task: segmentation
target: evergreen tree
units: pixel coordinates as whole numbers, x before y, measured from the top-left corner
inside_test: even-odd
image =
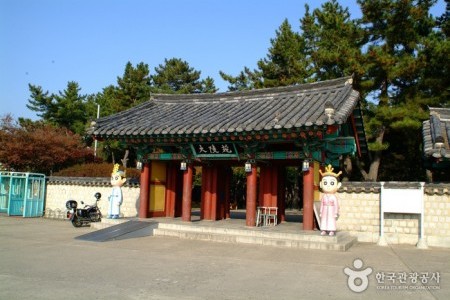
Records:
[[[114,101],[110,105],[117,112],[130,108],[150,99],[150,83],[149,66],[142,62],[133,67],[130,61],[126,65],[123,77],[118,77],[117,80],[118,87],[114,90],[111,88],[107,88],[106,92],[108,93],[108,99]],[[112,93],[115,97],[110,97]]]
[[[29,84],[29,89],[31,94],[28,100],[27,108],[35,112],[37,112],[37,116],[42,118],[42,119],[47,121],[51,121],[54,115],[56,109],[56,105],[53,100],[54,100],[53,95],[49,95],[49,92],[47,91],[44,92],[41,86],[37,86],[35,85]]]
[[[204,93],[214,93],[218,90],[216,86],[215,87],[214,79],[208,76],[207,78],[201,81],[201,92]]]
[[[238,76],[235,76],[229,75],[222,71],[218,71],[223,80],[227,81],[230,85],[228,86],[228,90],[231,91],[235,91],[250,90],[255,88],[255,85],[253,84],[253,80],[250,79],[251,77],[252,72],[251,71],[248,67],[244,67],[244,71],[241,71]]]
[[[187,62],[177,58],[170,59],[165,59],[164,63],[155,68],[156,74],[151,76],[152,82],[152,92],[157,93],[176,93],[180,94],[203,93],[213,93],[217,91],[212,78],[208,77],[204,80],[200,80],[201,72],[189,66]]]
[[[441,30],[443,34],[447,37],[449,37],[450,35],[450,0],[445,0],[446,4],[446,9],[444,13],[437,19],[437,24]]]
[[[83,134],[85,131],[86,125],[88,118],[85,105],[87,95],[80,95],[79,93],[81,89],[77,82],[72,81],[67,83],[67,88],[62,92],[60,91],[58,95],[54,95],[56,109],[53,117],[53,121],[56,125],[64,127],[69,129],[78,134]]]
[[[86,102],[86,95],[80,95],[79,93],[81,89],[76,81],[69,81],[66,89],[58,94],[53,94],[49,95],[49,91],[43,92],[42,87],[29,84],[30,93],[31,93],[29,101],[28,108],[33,111],[39,112],[38,116],[42,118],[45,122],[58,126],[67,128],[78,134],[83,134],[85,130],[86,124],[88,117],[85,106]]]
[[[418,58],[424,67],[419,69],[418,93],[423,103],[433,107],[450,107],[450,65],[449,61],[450,53],[450,41],[448,38],[450,34],[450,1],[447,0],[446,11],[437,20],[436,26],[424,40],[423,44],[418,53]]]
[[[258,69],[251,71],[246,67],[238,76],[234,77],[221,71],[220,74],[222,78],[230,83],[229,90],[242,90],[246,89],[284,86],[306,82],[311,75],[310,66],[310,62],[305,53],[305,41],[298,33],[294,32],[287,18],[276,31],[276,37],[271,40],[271,46],[268,50],[267,57],[258,61]]]
[[[367,72],[363,77],[365,92],[375,104],[370,106],[371,111],[367,114],[371,117],[366,120],[367,133],[370,140],[369,147],[373,154],[369,172],[363,174],[367,180],[377,180],[383,151],[390,147],[387,141],[409,145],[415,145],[416,153],[413,157],[419,169],[414,170],[414,173],[420,172],[420,164],[418,164],[421,121],[427,117],[426,108],[427,103],[417,98],[417,84],[420,80],[420,70],[426,66],[423,61],[419,60],[417,54],[423,47],[424,41],[433,30],[434,20],[429,14],[429,9],[436,1],[390,0],[357,0],[363,12],[361,23],[366,31],[368,43],[364,46],[367,50],[366,56]],[[389,155],[391,161],[400,161],[409,166],[411,157],[404,148],[402,152],[385,152],[385,155]],[[408,140],[413,139],[416,144]]]
[[[276,37],[271,40],[271,46],[268,51],[269,52],[266,58],[258,61],[258,66],[262,79],[262,80],[256,82],[256,88],[267,87],[285,86],[302,83],[306,82],[307,78],[311,76],[309,59],[305,56],[305,41],[299,34],[293,31],[287,19],[284,21],[276,32]],[[262,83],[262,86],[261,86],[257,83]]]
[[[113,85],[110,85],[104,88],[103,88],[102,92],[93,95],[90,99],[95,110],[95,117],[96,115],[96,106],[100,104],[100,117],[112,115],[113,114],[122,111],[124,108],[118,100],[117,95],[117,87]]]
[[[363,58],[361,48],[364,43],[364,32],[355,21],[350,19],[350,14],[348,8],[343,8],[336,0],[332,0],[323,4],[321,9],[316,9],[310,15],[308,5],[305,5],[305,15],[301,20],[301,25],[302,35],[306,43],[306,52],[313,66],[312,70],[315,80],[325,80],[348,76],[353,74],[355,78],[361,77],[364,73]]]

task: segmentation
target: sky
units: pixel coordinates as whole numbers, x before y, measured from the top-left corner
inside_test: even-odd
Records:
[[[22,117],[37,120],[36,113],[25,107],[30,98],[28,84],[40,86],[51,94],[65,90],[69,81],[76,81],[81,89],[80,94],[92,94],[101,92],[104,87],[117,84],[117,76],[122,77],[127,61],[134,65],[143,62],[149,65],[150,74],[154,74],[154,68],[164,63],[164,59],[179,58],[185,61],[194,69],[201,72],[201,79],[211,76],[220,92],[226,92],[228,84],[220,78],[219,71],[236,76],[245,66],[254,69],[258,60],[266,57],[276,31],[286,18],[298,33],[301,19],[305,12],[305,3],[309,3],[311,11],[327,1],[280,0],[0,0],[0,117],[10,113],[15,118]],[[362,16],[356,0],[339,0],[340,5],[349,8],[352,19]],[[431,13],[440,16],[445,10],[445,0],[439,0]]]

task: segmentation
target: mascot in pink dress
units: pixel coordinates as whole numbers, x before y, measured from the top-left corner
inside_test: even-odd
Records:
[[[321,235],[327,235],[327,231],[330,236],[334,236],[336,231],[336,220],[339,214],[339,202],[336,194],[341,185],[341,184],[338,180],[339,175],[343,172],[334,173],[331,165],[329,165],[325,168],[325,172],[319,171],[322,176],[320,187],[323,193],[321,199],[320,213],[321,223],[320,222]]]
[[[114,168],[111,175],[111,184],[113,187],[111,195],[109,197],[109,206],[107,218],[118,219],[120,216],[120,206],[123,201],[123,197],[121,187],[126,183],[126,177],[124,172],[119,170],[119,164],[115,164]]]

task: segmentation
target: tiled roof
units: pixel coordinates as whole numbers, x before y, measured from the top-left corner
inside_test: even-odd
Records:
[[[430,119],[423,122],[422,132],[423,134],[423,151],[425,156],[430,158],[443,159],[450,159],[450,146],[449,142],[450,138],[450,109],[446,108],[430,108]]]
[[[330,125],[345,123],[357,106],[360,94],[352,88],[351,76],[337,79],[308,84],[256,90],[210,94],[176,94],[164,95],[160,94],[152,95],[150,100],[130,109],[98,120],[90,132],[98,138],[133,138],[169,136],[174,137],[180,136],[184,137],[208,135],[226,135],[277,130],[286,131],[326,124]],[[324,113],[325,103],[331,103],[335,109],[334,119],[329,119]],[[362,125],[362,119],[356,122]]]

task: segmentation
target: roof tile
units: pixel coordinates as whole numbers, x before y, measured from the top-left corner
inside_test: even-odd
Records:
[[[153,95],[150,100],[126,111],[99,119],[92,130],[93,136],[107,138],[121,138],[133,136],[188,135],[204,135],[222,133],[265,131],[307,127],[324,124],[328,119],[324,114],[324,104],[331,101],[336,111],[333,124],[341,124],[345,122],[357,105],[359,98],[359,93],[349,84],[350,76],[338,79],[300,85],[247,91],[221,93],[213,94],[187,94]]]

